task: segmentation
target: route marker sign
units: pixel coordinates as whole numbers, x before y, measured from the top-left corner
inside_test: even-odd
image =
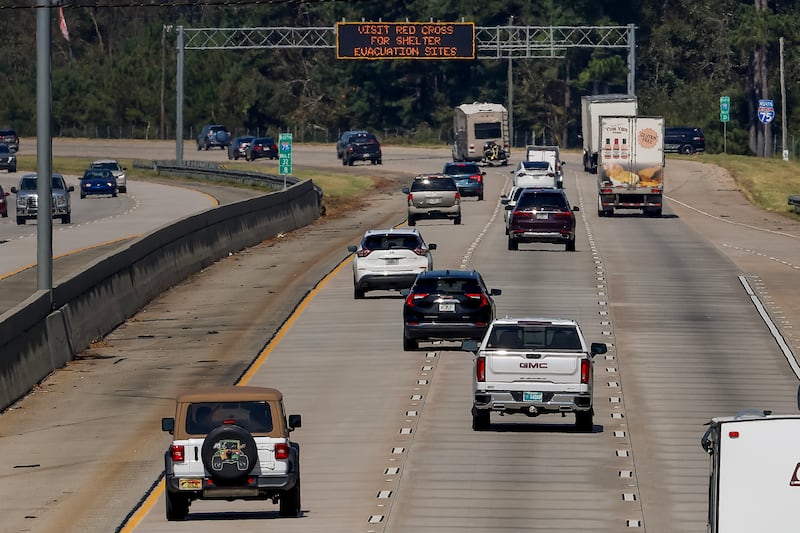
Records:
[[[279,133],[279,171],[280,175],[292,175],[292,133]]]
[[[727,96],[720,96],[720,122],[729,122],[730,118],[730,98]]]
[[[767,99],[760,99],[758,109],[758,116],[760,121],[766,125],[774,119],[775,115],[774,103],[773,100]]]

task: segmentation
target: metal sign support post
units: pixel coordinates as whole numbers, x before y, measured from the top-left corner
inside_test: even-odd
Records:
[[[38,290],[52,290],[52,151],[51,128],[52,101],[51,80],[51,14],[52,10],[50,0],[37,0],[37,168],[37,268]]]

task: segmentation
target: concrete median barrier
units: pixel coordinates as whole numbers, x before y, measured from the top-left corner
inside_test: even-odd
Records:
[[[282,191],[221,206],[190,216],[156,230],[97,260],[79,273],[57,281],[52,291],[41,291],[0,317],[0,409],[4,409],[31,390],[34,385],[65,364],[94,341],[102,338],[164,291],[225,256],[275,236],[310,224],[320,216],[319,190],[308,180]]]

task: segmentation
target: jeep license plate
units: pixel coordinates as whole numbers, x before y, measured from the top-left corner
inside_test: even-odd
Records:
[[[523,392],[523,401],[530,402],[528,401],[538,402],[542,401],[542,393],[540,392]]]
[[[439,311],[442,312],[454,312],[455,310],[455,303],[440,303],[439,306]]]
[[[179,489],[184,490],[200,490],[202,487],[202,480],[194,478],[192,479],[185,479],[181,478],[179,481]]]

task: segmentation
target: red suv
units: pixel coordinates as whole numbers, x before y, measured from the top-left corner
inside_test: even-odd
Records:
[[[546,243],[565,244],[567,251],[575,251],[575,231],[576,221],[574,213],[580,209],[576,206],[570,207],[566,194],[562,189],[524,189],[515,205],[507,205],[506,209],[510,211],[508,225],[508,250],[518,250],[519,243]]]

